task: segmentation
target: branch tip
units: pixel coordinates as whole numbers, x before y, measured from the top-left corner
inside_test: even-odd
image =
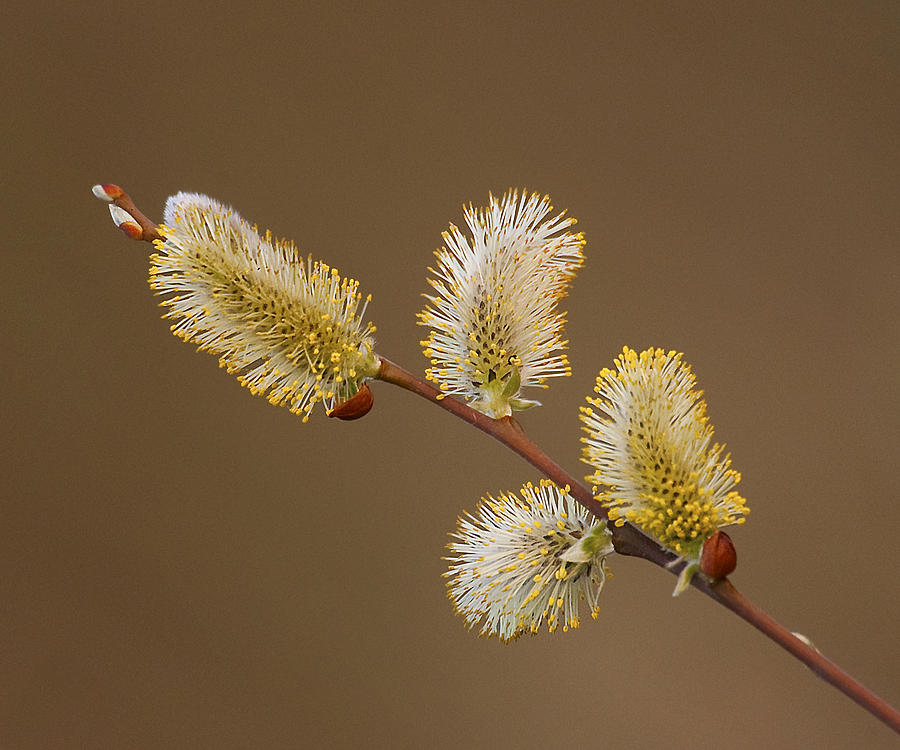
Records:
[[[105,184],[97,184],[92,187],[92,193],[100,200],[108,203],[111,216],[116,226],[130,239],[151,242],[163,238],[159,231],[158,226],[140,211],[126,192],[118,185],[109,183]]]

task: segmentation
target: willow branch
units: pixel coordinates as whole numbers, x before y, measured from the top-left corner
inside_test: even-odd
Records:
[[[824,680],[831,684],[900,735],[900,712],[782,625],[739,592],[727,579],[711,581],[700,574],[691,579],[691,585],[736,614],[798,659]],[[516,421],[510,418],[495,420],[454,399],[445,397],[437,389],[387,359],[383,359],[378,379],[410,391],[433,403],[498,440],[531,464],[560,487],[568,487],[568,493],[597,518],[608,522],[608,512],[595,498],[593,492],[554,461],[529,439]],[[93,191],[96,196],[110,204],[112,217],[117,226],[131,239],[151,242],[162,237],[156,224],[142,213],[127,194],[116,184],[95,185]],[[615,549],[620,554],[643,558],[673,573],[679,573],[682,565],[674,555],[664,550],[654,541],[629,524],[622,525],[608,524]]]
[[[835,687],[887,725],[900,735],[900,712],[782,625],[739,592],[728,579],[710,581],[701,575],[695,575],[690,582],[693,586],[746,621],[802,662],[821,678]],[[379,379],[413,392],[483,431],[508,447],[561,487],[568,486],[570,495],[599,519],[608,521],[608,512],[595,498],[593,492],[555,462],[527,437],[515,421],[509,418],[495,420],[454,399],[446,397],[437,389],[387,359],[383,359]],[[680,565],[671,564],[678,558],[659,547],[657,543],[629,524],[620,527],[609,523],[615,549],[618,553],[643,558],[674,573],[680,572]]]

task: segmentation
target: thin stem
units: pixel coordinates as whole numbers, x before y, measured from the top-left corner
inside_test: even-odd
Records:
[[[452,398],[445,398],[437,389],[386,359],[382,359],[381,369],[378,378],[411,391],[436,404],[498,440],[513,450],[561,487],[568,487],[571,495],[590,512],[601,520],[608,521],[608,511],[595,498],[593,493],[534,444],[512,418],[493,419]],[[669,564],[676,559],[628,524],[620,527],[613,525],[609,527],[617,552],[651,559],[661,565]]]
[[[900,734],[900,713],[889,704],[751,602],[726,579],[710,581],[700,574],[691,579],[692,585],[742,618],[809,667],[813,672],[845,694],[896,732]],[[511,449],[560,486],[568,486],[568,493],[599,519],[608,521],[608,512],[594,497],[593,492],[556,463],[528,438],[515,421],[509,418],[495,420],[452,398],[445,397],[440,391],[388,360],[383,358],[379,379],[410,391],[428,400],[490,435]],[[617,552],[646,559],[674,573],[679,573],[681,565],[672,565],[676,557],[660,548],[658,544],[629,524],[620,527],[610,523],[609,528]]]
[[[862,707],[867,710],[896,732],[900,734],[900,713],[886,701],[874,693],[817,650],[812,648],[738,591],[728,580],[724,579],[713,583],[709,595],[749,623],[805,664],[822,679],[829,682]]]

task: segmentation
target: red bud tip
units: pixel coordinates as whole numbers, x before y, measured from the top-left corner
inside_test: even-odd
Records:
[[[98,184],[93,186],[92,191],[97,198],[106,202],[111,202],[120,197],[124,194],[124,191],[118,186],[114,184]]]
[[[737,561],[735,548],[731,539],[725,532],[718,530],[704,544],[700,561],[700,569],[705,575],[714,580],[725,578],[735,570]]]
[[[124,222],[118,227],[128,238],[135,240],[141,240],[143,237],[143,231],[139,224],[132,222]]]
[[[328,412],[328,416],[348,421],[357,419],[366,415],[372,407],[374,399],[372,392],[367,383],[363,383],[355,395],[344,401]]]

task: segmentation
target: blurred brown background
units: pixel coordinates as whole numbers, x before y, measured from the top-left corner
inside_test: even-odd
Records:
[[[897,578],[900,331],[898,327],[900,8],[896,3],[687,3],[362,5],[221,4],[188,2],[50,4],[42,0],[4,10],[3,270],[4,430],[0,539],[0,748],[529,748],[548,747],[895,748],[891,732],[736,618],[695,592],[672,600],[673,578],[640,561],[616,560],[601,619],[573,632],[500,645],[468,633],[445,599],[441,554],[457,515],[487,492],[517,488],[536,473],[518,458],[425,402],[381,384],[372,414],[358,423],[332,423],[318,410],[309,425],[249,394],[215,364],[171,336],[146,285],[146,245],[125,241],[89,189],[94,182],[120,182],[154,218],[170,192],[204,191],[363,281],[382,353],[420,373],[424,367],[415,318],[439,234],[467,203],[516,185],[550,194],[586,231],[588,260],[567,302],[574,376],[536,394],[546,405],[522,416],[527,431],[566,466],[582,476],[577,407],[623,344],[682,349],[706,390],[716,434],[731,450],[753,513],[734,535],[740,556],[734,583],[895,705],[900,699]]]

